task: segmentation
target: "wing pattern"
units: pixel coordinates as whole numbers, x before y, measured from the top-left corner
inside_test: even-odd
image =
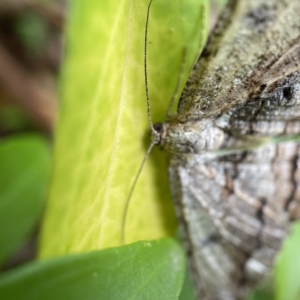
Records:
[[[190,154],[183,159],[175,155],[171,156],[169,172],[170,183],[173,197],[196,285],[198,289],[199,299],[238,299],[243,298],[251,287],[269,273],[276,255],[283,239],[288,233],[291,222],[300,218],[300,195],[299,184],[300,172],[299,145],[293,141],[274,145],[270,145],[254,150],[245,151],[241,153],[216,157],[204,158],[200,155]]]
[[[172,194],[199,299],[204,300],[228,300],[243,299],[251,287],[269,273],[284,238],[288,233],[292,222],[300,218],[300,148],[299,144],[300,122],[300,2],[296,0],[230,0],[190,76],[179,102],[177,117],[164,124],[165,130],[161,138],[161,144],[169,153],[169,177]]]

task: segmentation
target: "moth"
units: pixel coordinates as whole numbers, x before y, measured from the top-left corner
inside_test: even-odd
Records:
[[[300,17],[300,0],[229,0],[202,53],[191,73],[179,101],[177,115],[165,123],[155,124],[152,136],[153,142],[160,145],[168,154],[170,187],[198,297],[202,300],[227,300],[244,299],[251,287],[262,280],[270,271],[283,239],[288,233],[292,222],[300,218]]]

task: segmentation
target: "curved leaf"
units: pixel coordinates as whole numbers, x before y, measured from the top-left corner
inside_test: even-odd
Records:
[[[121,247],[83,254],[66,256],[62,258],[52,259],[44,262],[34,263],[6,275],[0,278],[0,299],[11,300],[19,299],[26,300],[64,300],[68,299],[77,300],[93,300],[98,299],[113,300],[146,299],[167,300],[178,299],[182,284],[184,271],[184,256],[180,246],[174,241],[169,239],[159,241],[149,242],[141,242]]]
[[[56,133],[55,160],[53,177],[42,237],[41,256],[45,257],[73,252],[79,252],[121,245],[122,217],[127,197],[147,147],[150,143],[145,97],[145,88],[143,70],[143,55],[145,22],[148,0],[98,1],[75,0],[70,3],[71,11],[67,33],[67,49],[61,84],[61,111]],[[207,0],[168,0],[160,1],[154,0],[149,21],[148,58],[149,91],[151,102],[151,109],[154,121],[164,120],[168,105],[173,94],[180,71],[182,62],[183,48],[187,48],[186,78],[198,51],[203,21],[207,14]],[[126,226],[126,241],[130,242],[142,239],[153,239],[172,234],[176,225],[167,179],[167,163],[164,156],[155,149],[146,163],[131,200]],[[182,89],[185,80],[180,84]]]

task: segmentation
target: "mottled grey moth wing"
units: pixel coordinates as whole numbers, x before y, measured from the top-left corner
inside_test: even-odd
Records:
[[[179,102],[177,117],[163,124],[160,134],[160,144],[169,154],[169,175],[171,190],[199,299],[215,300],[242,299],[248,294],[250,288],[270,272],[275,257],[293,221],[300,218],[300,193],[298,184],[300,175],[299,137],[300,127],[300,0],[230,0],[209,39],[208,43],[191,74]]]

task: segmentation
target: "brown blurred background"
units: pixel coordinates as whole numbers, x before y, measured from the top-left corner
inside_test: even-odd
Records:
[[[0,0],[0,134],[2,137],[15,132],[36,130],[40,131],[51,132],[53,126],[57,104],[57,81],[62,55],[62,35],[67,7],[66,0],[45,1],[35,0]]]

